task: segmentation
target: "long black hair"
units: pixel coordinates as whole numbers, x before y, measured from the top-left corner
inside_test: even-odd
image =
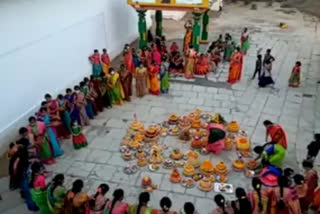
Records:
[[[224,197],[225,196],[220,195],[222,194],[217,194],[214,199],[215,202],[217,206],[221,208],[223,212],[223,214],[228,214],[225,210],[225,205],[226,201]]]
[[[146,206],[150,199],[150,194],[147,192],[142,192],[139,196],[139,203],[138,205],[136,214],[139,214],[140,212],[140,210],[142,206]]]
[[[63,185],[64,179],[64,175],[62,174],[58,174],[53,178],[52,183],[51,194],[53,194],[54,190],[59,186]]]
[[[252,212],[252,207],[250,202],[247,197],[247,195],[244,189],[242,188],[237,188],[235,193],[239,203],[239,210],[235,213],[243,214],[241,213],[251,214]]]
[[[284,188],[288,187],[288,179],[284,176],[279,176],[278,179],[278,185],[280,189],[280,198],[282,198],[283,198],[284,194]],[[279,210],[283,210],[286,206],[283,200],[281,199],[277,202],[277,207]]]
[[[81,179],[77,179],[77,180],[73,182],[72,188],[71,191],[76,194],[76,193],[80,193],[81,192],[84,185],[82,180]]]
[[[90,207],[94,207],[96,202],[96,198],[97,198],[99,194],[104,195],[109,191],[109,187],[108,185],[103,183],[104,184],[100,184],[95,195],[92,198],[89,203]]]
[[[32,170],[30,183],[30,187],[33,188],[34,188],[34,182],[38,173],[41,171],[41,167],[40,163],[36,162],[32,164],[31,169]]]
[[[256,177],[255,176],[252,180],[252,185],[253,189],[257,192],[258,196],[258,207],[260,212],[264,211],[263,210],[262,197],[261,193],[262,183],[260,179]]]
[[[113,194],[113,198],[109,212],[111,214],[112,214],[113,209],[117,201],[119,201],[123,199],[124,195],[124,191],[121,189],[116,189]]]
[[[194,205],[190,202],[186,202],[184,205],[184,210],[185,214],[194,214],[195,213],[195,209]]]
[[[170,199],[171,198],[165,197],[163,197],[160,201],[160,206],[161,208],[164,213],[168,213],[172,205],[172,203]]]

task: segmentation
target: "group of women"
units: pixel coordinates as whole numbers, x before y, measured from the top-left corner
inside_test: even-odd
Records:
[[[109,189],[108,184],[101,184],[97,189],[95,194],[89,195],[83,191],[84,184],[82,180],[74,180],[71,190],[67,190],[64,186],[64,175],[60,174],[56,175],[51,182],[47,184],[40,166],[36,162],[32,166],[32,173],[30,185],[33,200],[39,209],[41,214],[161,214],[173,214],[177,213],[192,214],[198,213],[192,203],[186,202],[181,210],[177,212],[171,210],[172,204],[171,200],[167,197],[162,198],[160,202],[160,210],[150,208],[148,204],[150,200],[150,196],[148,192],[142,192],[139,196],[137,204],[130,205],[125,202],[125,192],[121,189],[114,190],[113,194],[113,198],[109,200],[105,196]],[[214,214],[270,214],[300,214],[309,210],[320,211],[320,192],[317,188],[318,177],[316,172],[312,167],[312,163],[304,160],[303,165],[305,170],[304,175],[300,174],[294,174],[293,170],[288,168],[282,171],[276,180],[274,186],[269,186],[265,184],[263,180],[256,177],[252,179],[252,191],[248,193],[242,188],[236,188],[235,195],[237,199],[228,203],[222,194],[217,194],[214,198],[216,208],[209,213]]]

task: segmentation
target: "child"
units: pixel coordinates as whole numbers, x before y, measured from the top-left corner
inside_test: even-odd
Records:
[[[256,74],[258,73],[258,79],[260,79],[262,67],[262,56],[260,53],[257,57],[255,71],[252,77],[252,80],[255,79]]]
[[[73,144],[75,149],[80,149],[87,146],[88,145],[87,142],[86,138],[82,132],[81,127],[77,122],[75,119],[72,123],[71,131],[72,133],[72,138]]]
[[[320,134],[318,133],[314,135],[314,141],[313,141],[309,144],[307,148],[308,150],[307,160],[311,161],[313,162],[316,158],[319,152],[320,148]]]

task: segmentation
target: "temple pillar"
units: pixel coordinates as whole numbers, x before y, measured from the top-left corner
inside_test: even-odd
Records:
[[[162,15],[162,11],[158,10],[157,10],[155,14],[156,26],[156,36],[161,37],[162,37],[162,20],[163,16]]]
[[[208,10],[203,14],[202,21],[202,34],[200,43],[202,44],[206,44],[208,43],[209,29],[209,14],[208,16],[209,10]]]
[[[193,13],[194,19],[193,33],[193,37],[192,44],[194,49],[198,52],[200,47],[200,41],[201,27],[199,22],[200,22],[201,17],[201,13]]]
[[[146,10],[137,10],[138,16],[139,16],[138,27],[140,38],[139,44],[139,48],[143,48],[143,47],[147,46],[147,26],[145,17],[146,15]]]

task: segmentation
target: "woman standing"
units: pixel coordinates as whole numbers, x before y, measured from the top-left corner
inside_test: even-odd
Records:
[[[76,150],[79,149],[86,147],[88,144],[85,136],[82,132],[82,128],[81,127],[77,122],[75,119],[73,122],[72,120],[71,134],[72,132],[72,139],[73,145]]]
[[[224,56],[224,60],[226,61],[230,61],[230,59],[235,48],[234,45],[234,41],[233,43],[231,35],[227,34],[226,33],[225,42]]]
[[[147,205],[150,200],[150,194],[147,192],[142,192],[139,196],[139,203],[134,205],[130,206],[128,214],[151,214],[152,212],[152,211]]]
[[[70,191],[68,191],[65,197],[64,202],[64,206],[63,213],[66,214],[85,214],[87,209],[87,204],[89,200],[89,198],[87,194],[83,192],[82,191],[83,185],[83,181],[79,179],[73,183],[72,188]]]
[[[195,65],[196,57],[197,59],[197,54],[196,50],[194,50],[192,45],[190,45],[190,50],[189,48],[186,55],[185,72],[185,77],[188,79],[194,78]]]
[[[68,110],[68,103],[67,99],[64,98],[62,94],[59,94],[57,98],[58,104],[59,102],[59,107],[60,117],[61,117],[64,124],[71,133],[71,119],[70,114]]]
[[[64,179],[64,175],[62,174],[58,174],[53,178],[52,183],[48,186],[47,191],[47,201],[49,209],[53,214],[60,214],[62,211],[64,203],[64,198],[67,192],[64,186],[63,187]]]
[[[39,163],[37,162],[36,162],[31,166],[32,171],[30,184],[31,190],[31,195],[32,199],[40,210],[40,214],[46,214],[50,213],[46,198],[47,193],[46,188],[45,176],[44,176]]]
[[[235,214],[252,214],[252,207],[250,202],[247,197],[247,195],[244,189],[242,188],[237,188],[235,194],[237,199],[236,201],[232,201],[231,205],[233,209]]]
[[[106,74],[108,74],[109,70],[111,64],[109,56],[107,52],[107,49],[104,49],[102,50],[103,52],[101,56],[102,71]]]
[[[76,93],[74,93],[73,94],[72,89],[68,88],[67,90],[66,88],[66,93],[65,98],[67,101],[67,107],[69,110],[70,116],[72,120],[77,120],[78,123],[81,124],[81,121],[79,112],[77,107],[76,106]]]
[[[124,191],[121,189],[116,189],[113,194],[113,198],[112,201],[108,201],[107,206],[107,208],[105,214],[124,214],[128,213],[129,207],[128,203],[123,202],[124,195]]]
[[[126,70],[125,65],[123,64],[121,64],[119,73],[120,75],[120,79],[123,89],[126,101],[130,101],[131,100],[130,98],[132,94],[132,74]]]
[[[111,76],[108,82],[108,84],[111,89],[110,93],[110,99],[111,97],[112,104],[119,105],[123,105],[123,101],[124,95],[123,89],[120,80],[120,76],[118,72],[117,72],[112,68],[111,67],[109,73],[110,71]]]
[[[292,87],[299,87],[300,83],[300,77],[301,67],[301,63],[299,60],[294,67],[292,71],[291,75],[289,79],[289,86]]]
[[[89,61],[91,62],[93,70],[93,73],[92,73],[94,77],[99,77],[102,71],[101,61],[99,52],[96,48],[91,56],[89,56]]]
[[[105,198],[105,194],[109,191],[109,186],[106,184],[101,184],[98,188],[96,194],[93,196],[91,198],[89,202],[90,208],[90,214],[102,214],[106,213],[104,212],[106,204],[109,201],[107,200],[109,199]]]
[[[167,62],[167,58],[165,55],[162,59],[162,61],[160,71],[160,87],[161,93],[168,93],[170,85],[169,80],[169,75],[170,77],[169,70],[169,63]]]
[[[239,47],[238,46],[234,52],[231,57],[229,71],[228,82],[231,84],[233,84],[239,81],[240,81],[243,67],[243,56],[241,52]]]
[[[310,161],[304,160],[302,164],[303,167],[305,171],[304,174],[305,183],[307,186],[307,190],[304,202],[305,202],[305,206],[308,207],[312,203],[314,196],[314,192],[318,185],[318,175],[316,170],[314,169],[313,168],[313,163]]]
[[[241,35],[241,49],[244,55],[246,55],[249,48],[250,47],[249,42],[249,36],[248,29],[246,28],[244,28],[244,30]]]
[[[147,87],[148,87],[147,74],[148,76],[146,67],[141,63],[139,67],[137,68],[135,73],[136,83],[136,89],[137,97],[143,97],[145,95]]]
[[[262,188],[262,183],[260,179],[256,177],[255,176],[252,180],[252,183],[253,191],[248,194],[248,197],[251,203],[252,207],[252,213],[255,214],[267,214],[268,212],[269,197],[270,193],[264,188]]]
[[[158,76],[159,78],[159,72],[160,68],[159,67],[156,63],[157,62],[153,62],[151,66],[149,68],[149,79],[150,85],[149,92],[153,95],[154,95],[158,96],[160,93],[160,86]]]
[[[87,102],[86,99],[85,94],[81,91],[79,86],[75,86],[74,88],[75,92],[75,105],[78,110],[80,118],[81,123],[80,124],[84,126],[88,126],[90,124],[89,121],[88,114],[87,116],[86,109]]]
[[[185,26],[186,32],[184,38],[184,44],[183,49],[184,53],[187,53],[192,42],[193,35],[192,28],[192,21],[190,20],[188,20],[185,25],[184,28]]]
[[[170,199],[171,198],[166,197],[163,197],[160,201],[160,205],[161,209],[156,209],[152,210],[152,214],[178,214],[176,213],[178,212],[170,211],[171,205],[172,207],[172,203]]]
[[[214,199],[215,202],[217,206],[217,208],[213,210],[210,214],[232,214],[234,213],[231,207],[227,207],[226,202],[226,201],[223,195],[219,194],[217,194]]]

